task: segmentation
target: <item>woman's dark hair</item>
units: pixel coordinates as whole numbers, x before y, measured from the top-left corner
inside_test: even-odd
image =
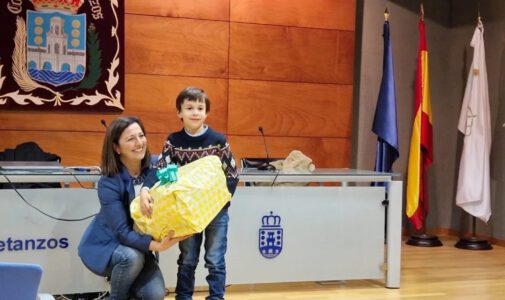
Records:
[[[177,112],[181,112],[182,103],[186,100],[189,101],[204,102],[206,106],[206,112],[207,114],[210,110],[210,100],[204,91],[205,90],[195,87],[188,87],[186,88],[180,92],[176,99],[176,106]]]
[[[112,121],[112,122],[107,128],[103,143],[101,161],[101,165],[102,175],[107,176],[114,176],[119,174],[121,163],[119,156],[114,150],[114,145],[119,146],[119,138],[126,128],[135,123],[139,125],[145,136],[146,134],[143,124],[137,117],[120,117]],[[149,167],[151,162],[149,149],[147,147],[145,155],[141,163],[141,169]]]

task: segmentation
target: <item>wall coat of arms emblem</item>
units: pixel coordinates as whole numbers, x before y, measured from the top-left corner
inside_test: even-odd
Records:
[[[123,19],[123,1],[110,0],[9,0],[2,3],[0,10],[2,25],[0,29],[0,39],[2,46],[0,50],[0,109],[58,109],[71,110],[75,109],[124,111],[124,98]]]
[[[262,225],[259,231],[259,251],[263,257],[270,259],[277,257],[281,252],[283,248],[283,230],[281,227],[281,217],[270,212],[270,215],[266,215],[262,217]]]
[[[81,14],[75,15],[71,12],[57,12],[35,11],[27,10],[27,67],[29,76],[36,81],[48,83],[54,86],[58,86],[69,83],[79,82],[83,79],[86,68],[86,14]]]

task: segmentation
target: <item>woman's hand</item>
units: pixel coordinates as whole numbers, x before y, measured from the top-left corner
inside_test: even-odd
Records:
[[[174,232],[175,231],[170,231],[168,235],[161,240],[160,242],[152,241],[150,246],[150,250],[153,251],[157,251],[159,252],[164,251],[168,249],[179,242],[191,236],[191,235],[182,236],[182,237],[173,238]]]
[[[148,191],[149,190],[143,188],[140,193],[140,207],[141,213],[145,216],[151,219],[153,210],[152,208],[153,200]]]

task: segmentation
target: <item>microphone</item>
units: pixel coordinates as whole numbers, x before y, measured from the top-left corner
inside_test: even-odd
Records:
[[[107,130],[108,127],[106,121],[103,119],[101,119],[100,122]]]
[[[262,126],[259,126],[258,129],[263,139],[266,156],[266,159],[264,163],[256,168],[259,170],[265,170],[272,171],[277,169],[272,165],[271,165],[269,161],[269,157],[266,140]]]

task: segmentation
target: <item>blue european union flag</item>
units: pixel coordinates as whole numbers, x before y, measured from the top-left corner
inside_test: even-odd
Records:
[[[392,52],[390,39],[389,22],[385,21],[383,29],[384,46],[383,67],[383,73],[378,100],[375,113],[372,130],[378,137],[376,153],[375,171],[382,172],[391,172],[393,163],[399,156],[398,133],[397,126],[396,99],[394,75]]]

